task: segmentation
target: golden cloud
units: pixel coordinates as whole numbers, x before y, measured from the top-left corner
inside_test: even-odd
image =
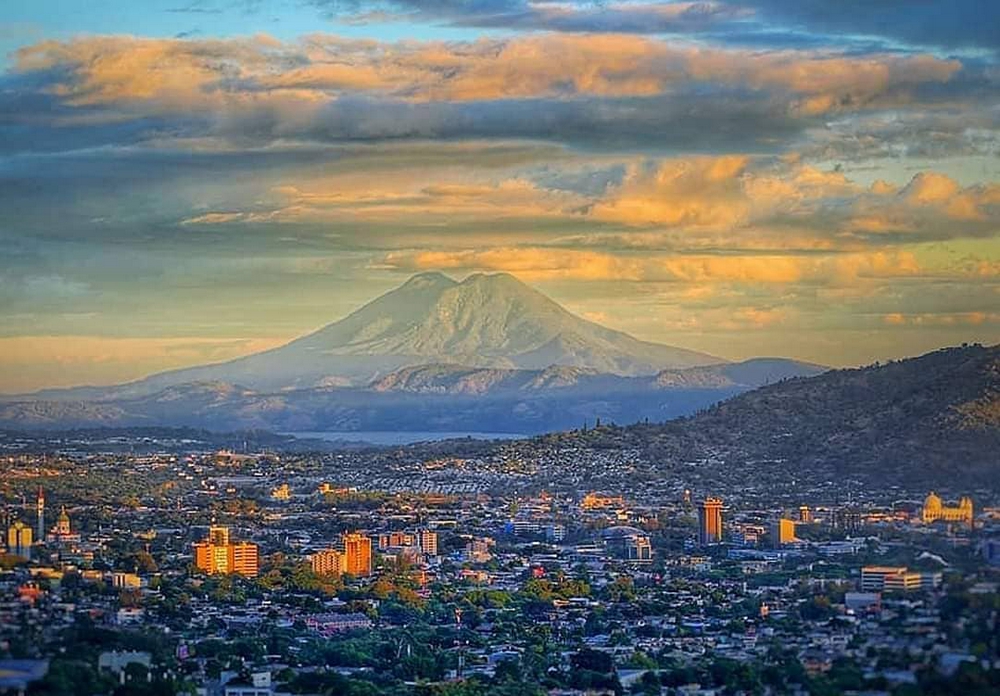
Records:
[[[319,105],[345,94],[382,95],[404,100],[452,102],[570,96],[637,97],[667,94],[682,87],[707,83],[786,95],[789,112],[810,115],[907,102],[915,86],[948,81],[961,67],[961,62],[928,56],[875,55],[862,57],[807,51],[760,52],[691,46],[631,35],[579,35],[547,34],[470,42],[380,42],[316,34],[285,44],[265,35],[214,41],[103,36],[41,42],[21,49],[15,54],[18,71],[66,68],[71,75],[54,89],[71,104],[144,104],[152,110],[212,109],[268,109],[292,120],[308,117]]]
[[[506,271],[529,280],[559,280],[669,281],[692,285],[703,293],[711,284],[776,285],[807,283],[837,285],[918,275],[922,270],[913,253],[901,251],[808,256],[754,255],[735,256],[687,255],[627,256],[581,250],[528,247],[496,247],[453,251],[392,251],[382,257],[378,266],[412,272],[430,270]]]
[[[891,313],[883,316],[883,321],[887,324],[897,326],[941,326],[945,327],[959,325],[977,326],[988,323],[993,324],[1000,323],[1000,312],[970,311],[972,312],[938,313],[914,313],[910,314],[898,313]]]

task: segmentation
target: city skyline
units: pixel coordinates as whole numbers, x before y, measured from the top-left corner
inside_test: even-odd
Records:
[[[219,361],[276,346],[331,322],[421,270],[440,270],[458,279],[477,272],[509,272],[586,318],[644,339],[735,359],[773,354],[837,367],[916,355],[947,345],[1000,342],[1000,272],[997,96],[996,7],[969,0],[948,4],[818,5],[771,0],[727,0],[707,3],[351,2],[108,2],[80,13],[61,0],[5,5],[0,18],[0,204],[5,255],[0,262],[0,394],[79,384],[113,384],[172,368]]]

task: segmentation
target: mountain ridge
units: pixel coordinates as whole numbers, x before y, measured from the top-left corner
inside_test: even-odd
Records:
[[[453,430],[532,433],[576,426],[585,420],[629,422],[643,418],[671,418],[704,408],[719,400],[765,383],[772,377],[754,359],[746,362],[695,368],[702,375],[717,372],[725,376],[698,386],[659,384],[659,375],[634,377],[612,375],[585,368],[554,366],[539,370],[470,367],[439,364],[401,368],[360,388],[325,386],[269,392],[218,381],[205,380],[173,385],[152,393],[99,401],[33,400],[0,403],[0,427],[132,427],[148,425],[199,426],[222,431],[255,428],[286,430],[379,430],[391,423],[391,430]],[[781,374],[816,374],[824,368],[791,361],[779,361]]]
[[[792,478],[800,485],[827,486],[861,485],[938,486],[945,484],[995,487],[1000,468],[1000,347],[973,344],[942,349],[917,357],[858,368],[834,369],[812,377],[796,377],[733,396],[697,413],[668,422],[607,430],[605,434],[577,433],[564,436],[563,442],[580,445],[605,440],[599,444],[636,448],[651,462],[698,462],[697,473],[708,485],[737,484],[751,477],[776,491]]]

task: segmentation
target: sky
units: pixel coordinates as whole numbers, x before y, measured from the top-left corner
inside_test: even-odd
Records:
[[[218,361],[275,346],[342,317],[417,272],[438,269],[458,279],[472,272],[508,271],[586,318],[646,339],[735,359],[781,355],[840,367],[902,357],[964,342],[1000,343],[1000,3],[986,0],[709,0],[703,2],[466,0],[6,0],[0,11],[0,392],[16,393],[57,386],[118,383],[168,368]]]

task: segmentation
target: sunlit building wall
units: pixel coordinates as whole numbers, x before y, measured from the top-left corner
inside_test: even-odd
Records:
[[[709,497],[699,504],[699,542],[703,545],[718,543],[723,539],[723,503],[721,499]]]

